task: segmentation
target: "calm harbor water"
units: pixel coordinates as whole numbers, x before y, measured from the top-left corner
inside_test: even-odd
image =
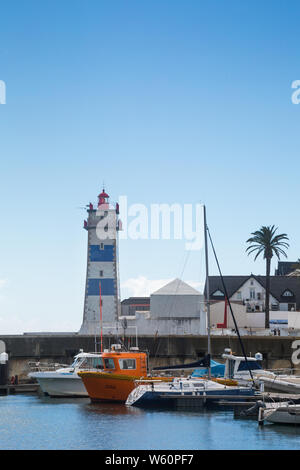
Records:
[[[229,450],[282,449],[289,450],[300,449],[300,426],[290,426],[266,424],[260,428],[255,420],[234,419],[232,411],[209,410],[197,411],[149,411],[117,404],[92,404],[89,399],[55,399],[33,395],[13,395],[0,397],[0,450],[99,450],[166,449],[170,450],[183,449]]]

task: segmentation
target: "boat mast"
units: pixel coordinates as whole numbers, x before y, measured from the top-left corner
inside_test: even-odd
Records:
[[[205,205],[203,205],[204,227],[204,232],[205,252],[206,274],[206,289],[205,296],[207,316],[207,352],[209,361],[208,372],[208,377],[210,380],[211,376],[211,366],[210,362],[211,354],[211,348],[210,325],[210,313],[209,290],[209,279],[208,256],[208,252],[207,233],[206,210],[206,209]]]
[[[100,351],[102,354],[103,350],[103,331],[102,314],[102,305],[101,288],[101,282],[99,282],[99,295],[100,313]]]

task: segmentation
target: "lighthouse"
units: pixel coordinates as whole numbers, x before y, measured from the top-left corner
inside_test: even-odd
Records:
[[[119,207],[118,203],[114,205],[110,204],[108,195],[103,187],[103,191],[98,195],[98,202],[95,208],[91,202],[87,207],[87,218],[84,222],[84,229],[88,232],[87,263],[85,294],[83,320],[79,334],[86,334],[90,335],[99,334],[101,329],[100,325],[115,325],[118,320],[120,304],[119,299],[118,266],[118,231],[120,227],[119,214]]]

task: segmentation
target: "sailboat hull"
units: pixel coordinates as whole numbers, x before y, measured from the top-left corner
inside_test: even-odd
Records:
[[[127,404],[134,406],[149,408],[153,407],[158,408],[200,408],[206,405],[219,403],[221,402],[226,403],[242,401],[255,397],[255,392],[251,389],[243,389],[235,387],[230,387],[223,390],[222,389],[201,391],[184,391],[184,392],[168,390],[168,391],[145,390],[144,393],[134,396],[134,390],[128,398]]]

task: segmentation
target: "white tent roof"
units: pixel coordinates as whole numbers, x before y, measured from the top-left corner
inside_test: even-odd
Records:
[[[200,292],[189,285],[183,281],[177,278],[158,290],[151,294],[152,295],[200,295]]]

